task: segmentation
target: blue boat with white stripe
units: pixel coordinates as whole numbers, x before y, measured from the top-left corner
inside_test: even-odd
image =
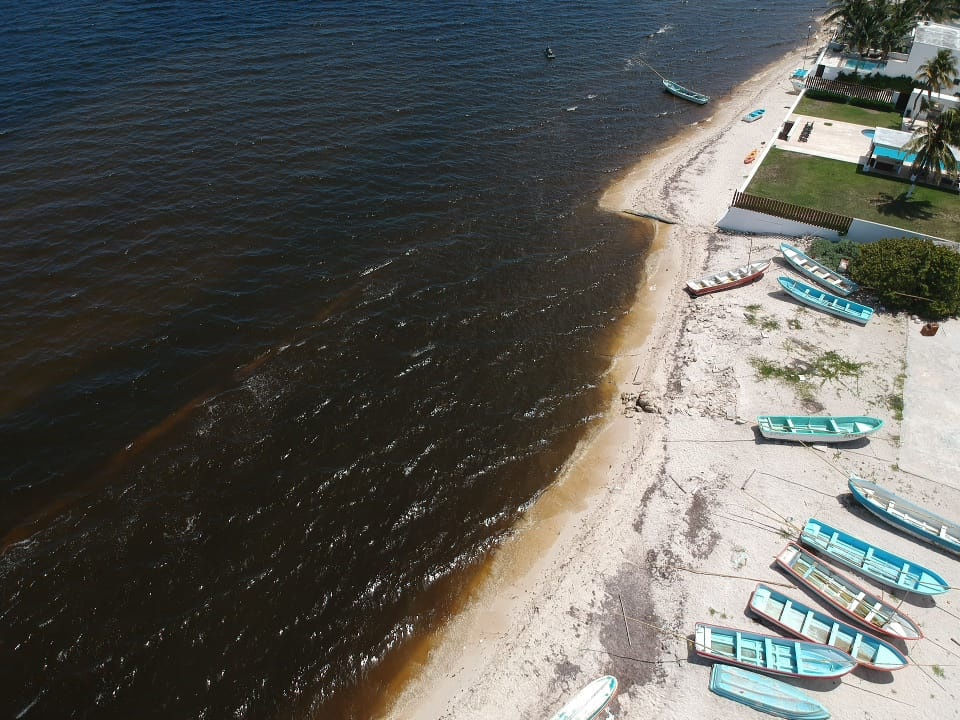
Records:
[[[823,705],[802,691],[775,678],[767,677],[745,669],[716,663],[711,671],[710,690],[717,694],[762,712],[789,720],[828,720],[830,713]]]

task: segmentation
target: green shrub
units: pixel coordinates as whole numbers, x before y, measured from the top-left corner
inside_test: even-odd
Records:
[[[849,269],[854,280],[877,294],[881,302],[890,309],[907,311],[927,319],[936,320],[957,315],[960,311],[960,254],[950,248],[936,245],[932,241],[915,238],[885,239],[859,247],[859,256]]]
[[[823,264],[835,271],[839,271],[840,260],[845,258],[849,260],[851,264],[856,262],[860,253],[860,245],[850,240],[834,241],[822,238],[816,238],[811,245],[809,255]]]

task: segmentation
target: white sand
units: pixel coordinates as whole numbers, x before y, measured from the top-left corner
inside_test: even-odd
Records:
[[[709,665],[691,654],[688,641],[698,620],[770,633],[744,613],[756,579],[787,584],[771,561],[808,517],[816,517],[935,569],[953,585],[960,584],[959,562],[884,528],[850,505],[845,479],[855,472],[948,516],[956,516],[960,492],[898,470],[899,425],[887,403],[905,369],[907,320],[879,314],[865,329],[798,306],[781,293],[775,277],[788,273],[777,259],[760,283],[691,301],[682,291],[684,280],[752,260],[778,256],[779,239],[717,234],[714,226],[749,170],[742,161],[750,150],[770,143],[795,95],[787,78],[800,59],[796,54],[774,65],[714,106],[717,113],[629,173],[603,200],[605,208],[653,212],[683,221],[661,236],[618,357],[608,377],[625,394],[645,390],[663,414],[640,413],[617,400],[603,429],[590,439],[495,557],[465,610],[447,624],[387,715],[395,719],[547,718],[591,678],[608,673],[619,677],[620,690],[608,709],[618,718],[760,718],[760,714],[708,692]],[[952,592],[930,603],[912,597],[901,608],[922,626],[928,638],[904,647],[914,665],[893,674],[858,670],[838,681],[796,681],[841,718],[939,718],[960,716],[955,696],[960,688],[960,610]],[[812,414],[822,406],[824,414],[863,414],[883,417],[888,425],[868,443],[815,448],[757,441],[752,420],[761,413]],[[784,365],[819,357],[831,350],[850,360],[870,359],[859,376],[807,383],[811,400],[804,405],[793,388],[776,380],[758,380],[753,359]],[[767,108],[766,118],[749,125],[739,119],[757,106]],[[800,590],[785,592],[818,607]]]

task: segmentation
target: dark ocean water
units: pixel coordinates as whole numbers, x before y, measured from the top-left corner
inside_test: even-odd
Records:
[[[669,97],[639,59],[717,99],[786,50],[802,46],[819,3],[799,1],[414,2],[378,0],[224,3],[0,0],[0,509],[0,623],[0,717],[363,718],[384,684],[383,659],[399,665],[407,642],[443,619],[472,573],[558,470],[606,402],[601,380],[622,317],[633,299],[649,240],[641,225],[597,210],[598,196],[620,173],[682,127],[713,112]]]

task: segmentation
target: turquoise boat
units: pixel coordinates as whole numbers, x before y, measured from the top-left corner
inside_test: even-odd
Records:
[[[778,281],[787,293],[800,302],[813,308],[862,325],[866,325],[874,314],[874,310],[845,298],[841,298],[797,280],[783,276],[779,276]]]
[[[878,430],[883,427],[883,420],[864,416],[783,416],[759,415],[757,420],[760,431],[764,438],[793,441],[831,443],[847,442],[860,439]]]
[[[946,519],[928,510],[906,500],[874,483],[853,476],[848,480],[848,485],[855,499],[868,510],[882,520],[910,535],[951,553],[960,555],[960,524]]]
[[[662,79],[663,86],[670,93],[681,98],[701,105],[705,104],[709,101],[709,97],[686,88],[672,81],[666,79]]]
[[[832,646],[850,655],[862,666],[878,671],[894,671],[906,667],[908,661],[904,655],[893,645],[844,623],[823,612],[813,609],[763,584],[758,584],[750,599],[748,607],[750,611],[777,627],[803,639]]]
[[[613,696],[616,690],[618,682],[615,677],[607,675],[596,679],[583,688],[555,714],[552,716],[551,720],[592,720],[597,717]]]
[[[761,712],[791,720],[828,720],[830,713],[822,704],[797,688],[774,678],[764,676],[742,668],[715,663],[711,672],[710,689],[716,694],[741,703]]]
[[[696,624],[694,651],[701,656],[718,662],[737,665],[769,673],[798,677],[827,679],[839,677],[851,671],[858,664],[850,655],[827,645],[756,633],[703,623]]]
[[[879,582],[898,589],[923,595],[936,595],[944,593],[949,589],[948,583],[934,572],[837,529],[815,519],[809,519],[803,528],[800,538],[802,544]]]
[[[798,271],[826,288],[831,292],[844,297],[848,296],[859,289],[858,285],[852,281],[811,258],[797,248],[783,241],[780,246],[781,252],[786,261]]]
[[[907,640],[916,640],[923,637],[920,626],[893,606],[872,594],[795,544],[791,543],[776,557],[776,563],[802,585],[809,589],[838,611],[882,635]]]
[[[742,119],[744,122],[751,123],[756,121],[763,117],[765,113],[765,109],[756,109],[743,117]]]

